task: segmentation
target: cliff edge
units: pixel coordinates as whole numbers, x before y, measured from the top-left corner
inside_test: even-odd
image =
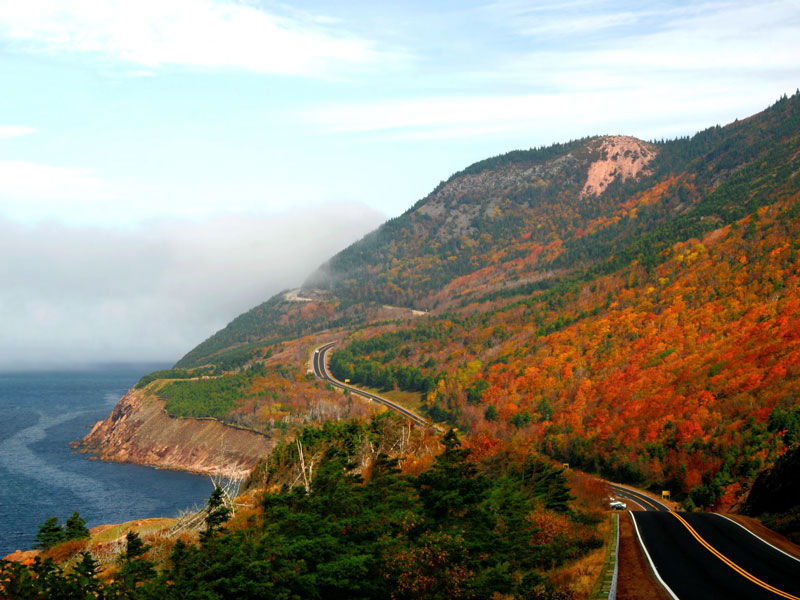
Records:
[[[270,437],[256,432],[227,426],[213,419],[177,418],[169,416],[164,407],[164,401],[141,390],[132,389],[122,397],[108,417],[94,426],[88,435],[76,445],[84,451],[98,455],[101,459],[209,474],[220,474],[226,476],[242,476],[251,470],[260,458],[268,455],[274,444]]]

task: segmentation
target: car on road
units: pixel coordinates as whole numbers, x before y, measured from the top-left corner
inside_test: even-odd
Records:
[[[610,507],[615,510],[625,510],[628,508],[627,507],[626,503],[621,501],[612,499],[610,502]]]

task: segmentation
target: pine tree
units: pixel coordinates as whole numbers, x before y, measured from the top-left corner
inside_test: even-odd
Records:
[[[51,516],[41,525],[39,525],[38,532],[35,538],[37,540],[33,547],[45,550],[65,540],[65,532],[59,524],[57,516]]]
[[[489,482],[479,473],[475,464],[467,460],[471,450],[462,447],[455,430],[450,429],[441,440],[445,450],[437,456],[434,466],[417,477],[416,484],[423,504],[430,518],[439,525],[451,522],[463,523],[474,512],[476,517],[481,511],[479,505],[484,500]]]
[[[134,590],[139,583],[153,579],[156,575],[154,562],[143,559],[142,556],[150,549],[150,545],[145,545],[138,534],[133,531],[129,531],[126,537],[126,552],[120,555],[120,560],[122,564],[119,570],[118,586],[123,590],[128,591]]]
[[[78,511],[75,511],[67,520],[65,526],[65,539],[67,540],[89,538],[90,534],[86,526],[84,519],[80,517]]]
[[[143,555],[151,546],[144,544],[137,532],[133,531],[129,531],[126,536],[126,552],[121,555],[122,561],[131,561]]]
[[[84,552],[80,560],[74,567],[68,578],[73,586],[82,592],[81,597],[89,598],[102,597],[101,592],[101,583],[97,580],[96,576],[98,568],[98,564],[93,558],[90,552]]]
[[[201,536],[203,540],[210,539],[214,534],[223,524],[230,519],[230,509],[224,503],[224,492],[220,486],[216,486],[208,500],[207,507],[207,515],[205,519],[206,529]]]

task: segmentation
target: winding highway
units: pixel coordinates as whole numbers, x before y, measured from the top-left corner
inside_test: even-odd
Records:
[[[614,494],[634,501],[645,510],[629,512],[639,542],[656,577],[671,597],[677,600],[727,600],[774,599],[800,600],[800,560],[774,547],[734,521],[720,514],[676,512],[666,505],[648,496],[625,487],[611,484]]]
[[[675,600],[747,600],[774,599],[800,600],[800,560],[774,547],[731,519],[719,514],[677,512],[654,498],[623,486],[611,484],[614,495],[634,501],[645,510],[629,512],[636,535],[651,569],[665,591]],[[347,390],[390,408],[417,424],[426,427],[432,426],[428,421],[397,403],[338,380],[327,369],[326,354],[337,342],[330,342],[315,349],[312,360],[313,371],[317,377],[338,388]]]
[[[425,427],[434,427],[441,432],[441,429],[432,425],[422,417],[400,405],[378,395],[362,390],[337,379],[327,370],[326,357],[327,352],[338,342],[331,342],[315,349],[312,361],[313,370],[316,377],[325,381],[338,388],[350,391],[384,406],[398,413],[419,425]]]

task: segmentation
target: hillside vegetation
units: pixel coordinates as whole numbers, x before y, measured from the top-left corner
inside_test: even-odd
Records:
[[[488,597],[558,599],[573,598],[568,588],[556,591],[546,574],[599,548],[603,542],[596,525],[606,518],[598,506],[606,492],[601,485],[584,495],[589,504],[573,496],[565,471],[523,446],[475,450],[463,445],[452,430],[441,438],[441,445],[424,431],[405,432],[406,423],[397,416],[384,415],[366,423],[342,422],[303,429],[295,442],[282,443],[251,479],[247,497],[256,501],[248,508],[240,508],[233,521],[217,490],[210,497],[204,527],[198,532],[166,533],[142,537],[130,531],[114,558],[99,553],[99,539],[53,545],[29,567],[0,560],[0,596],[18,598],[266,598],[463,599]],[[572,486],[579,494],[586,486]]]
[[[282,294],[249,311],[186,355],[176,366],[184,368],[214,365],[229,372],[228,383],[172,382],[173,414],[186,415],[220,395],[204,387],[232,390],[209,414],[261,427],[275,400],[266,391],[284,376],[275,370],[236,389],[229,386],[248,377],[243,369],[260,363],[294,369],[292,378],[311,395],[328,391],[299,375],[315,343],[341,338],[330,363],[336,376],[379,389],[417,393],[429,418],[456,425],[478,439],[505,444],[524,439],[549,456],[624,481],[670,490],[689,507],[730,507],[742,500],[757,474],[799,441],[781,425],[781,416],[796,409],[800,377],[798,251],[800,232],[800,93],[752,117],[677,140],[644,142],[627,137],[593,137],[540,149],[512,152],[473,165],[449,178],[407,211],[332,258],[305,282],[300,303]],[[425,313],[412,318],[386,318],[386,305],[414,308]]]

